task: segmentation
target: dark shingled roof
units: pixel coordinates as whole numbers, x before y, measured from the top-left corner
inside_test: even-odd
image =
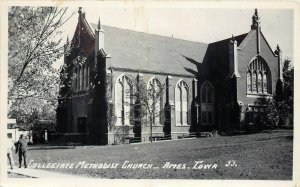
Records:
[[[207,53],[207,58],[206,60],[209,64],[210,68],[215,72],[212,73],[216,76],[221,76],[220,79],[225,79],[228,74],[229,70],[229,43],[232,38],[232,37],[226,39],[212,43],[211,42],[208,46]],[[237,46],[239,46],[247,36],[249,34],[247,33],[236,36],[234,36],[234,38],[237,42]]]
[[[203,43],[190,41],[168,37],[134,31],[107,26],[103,26],[105,33],[105,39],[104,48],[106,52],[110,54],[111,58],[106,66],[111,67],[123,68],[135,70],[151,71],[174,74],[192,76],[197,76],[197,74],[201,76],[209,76],[210,74],[208,68],[204,65],[202,63],[207,51],[208,45]],[[94,31],[97,25],[95,24],[90,24]]]

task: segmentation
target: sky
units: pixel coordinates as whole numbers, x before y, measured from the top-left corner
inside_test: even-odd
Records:
[[[105,25],[132,30],[177,38],[206,43],[210,43],[227,38],[249,32],[252,21],[252,16],[254,13],[254,8],[244,9],[229,9],[203,8],[193,7],[183,8],[153,7],[141,6],[137,8],[125,7],[103,7],[99,6],[91,7],[84,7],[83,5],[82,10],[86,14],[86,18],[89,23],[97,23],[100,17],[101,23]],[[293,9],[258,9],[258,14],[261,21],[261,29],[273,51],[278,43],[283,52],[283,59],[287,58],[291,59],[293,64],[293,57],[294,25]],[[64,25],[64,29],[63,38],[67,37],[72,38],[78,21],[78,7],[69,7],[69,14],[73,14],[70,20]],[[60,60],[57,64],[62,64],[62,60]]]

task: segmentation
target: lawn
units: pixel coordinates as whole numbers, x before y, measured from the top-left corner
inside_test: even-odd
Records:
[[[36,150],[30,150],[29,153],[28,161],[33,160],[29,167],[41,167],[42,163],[46,163],[45,167],[54,167],[52,168],[42,168],[48,170],[92,177],[101,178],[118,178],[151,179],[155,178],[164,179],[238,179],[253,179],[292,180],[293,138],[293,131],[287,130],[272,130],[250,135],[228,136],[222,136],[206,138],[187,139],[172,141],[157,142],[114,146],[80,146],[73,149],[58,149]],[[141,168],[127,168],[131,166],[139,167]],[[140,165],[130,165],[131,163]],[[110,168],[103,168],[106,166]]]

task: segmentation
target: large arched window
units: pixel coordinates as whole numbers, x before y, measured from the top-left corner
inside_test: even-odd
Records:
[[[176,125],[188,125],[188,102],[189,88],[187,84],[184,80],[180,80],[176,85],[175,90],[175,101],[176,119]]]
[[[204,125],[212,125],[214,122],[214,89],[211,83],[207,81],[202,84],[200,92],[201,94],[201,124]]]
[[[116,122],[116,126],[129,125],[130,125],[130,111],[131,97],[130,97],[132,90],[132,85],[130,80],[126,75],[122,75],[124,76],[121,76],[117,79],[115,89],[115,98],[116,106],[115,108],[117,120]]]
[[[251,93],[255,94],[259,93],[262,94],[262,93],[266,94],[270,94],[271,92],[271,87],[270,89],[271,81],[270,83],[271,78],[271,74],[269,68],[267,64],[261,57],[257,57],[249,63],[247,71],[247,93]]]
[[[152,124],[153,126],[157,125],[161,125],[162,118],[161,111],[162,113],[163,104],[162,85],[160,81],[155,77],[151,79],[150,80],[147,86],[149,98],[148,102],[149,108],[149,110],[147,114],[148,124],[148,125]]]

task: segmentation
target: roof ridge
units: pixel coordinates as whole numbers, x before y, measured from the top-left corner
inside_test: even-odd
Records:
[[[196,43],[201,44],[207,45],[210,43],[206,43],[198,41],[185,39],[173,37],[162,35],[151,33],[144,32],[142,31],[138,31],[130,29],[122,28],[114,26],[105,25],[101,25],[104,27],[108,27],[122,30],[138,33],[142,34],[155,36],[171,39],[179,40],[183,41]],[[92,27],[95,26],[97,25],[94,23],[89,23]],[[105,29],[104,30],[105,32]]]
[[[210,43],[208,43],[209,45],[214,44],[221,42],[223,42],[227,40],[232,39],[232,37],[229,37],[229,38],[224,39],[220,40]],[[235,38],[240,37],[244,35],[246,36],[244,37],[243,41],[245,38],[249,33],[248,31],[247,33],[239,34],[241,35],[233,36],[233,38]]]

